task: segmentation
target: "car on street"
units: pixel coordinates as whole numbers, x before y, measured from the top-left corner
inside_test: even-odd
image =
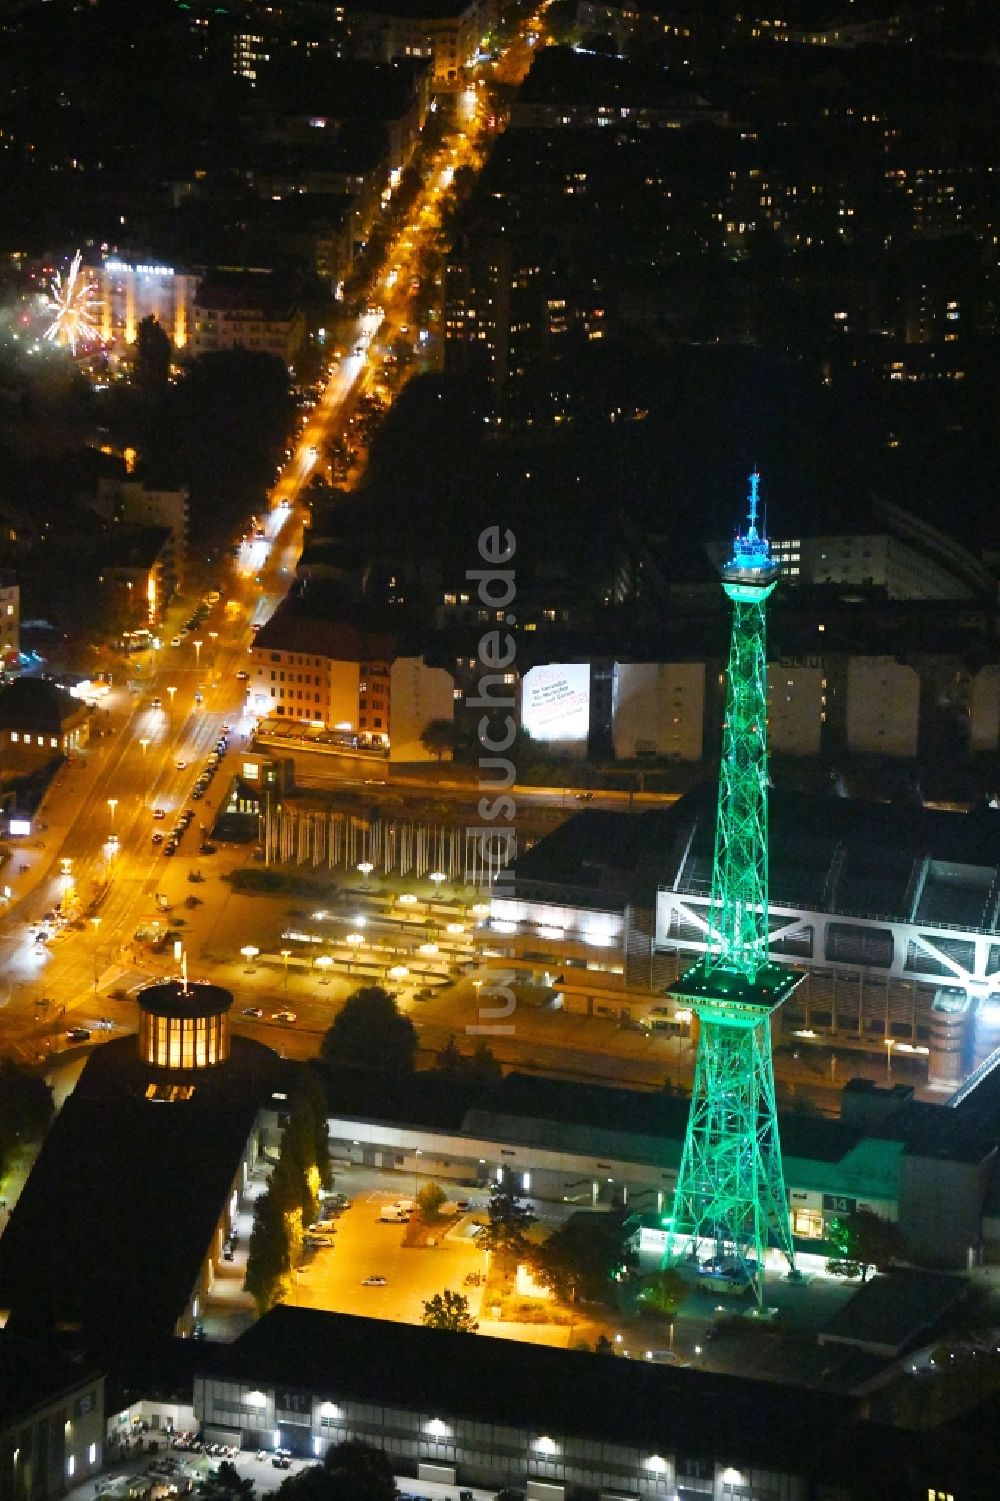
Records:
[[[296,1014],[289,1010],[283,1009],[271,1014],[271,1020],[283,1024],[292,1024],[296,1022],[297,1018]]]
[[[204,841],[199,847],[199,853],[203,855],[214,855],[217,851],[217,846],[208,841]]]
[[[247,1007],[242,1010],[241,1014],[246,1017],[258,1019],[262,1018],[264,1013],[260,1007]]]
[[[172,856],[176,853],[177,847],[177,839],[172,836],[163,847],[163,854],[166,856]]]
[[[152,698],[150,707],[153,709],[160,709],[162,706],[162,702],[161,698],[157,696]]]
[[[186,769],[188,765],[187,761],[183,759],[179,759],[175,762],[177,770],[182,771]]]
[[[81,1042],[90,1041],[92,1033],[89,1029],[82,1027],[69,1027],[66,1032],[66,1039],[70,1042]]]
[[[153,810],[152,816],[157,821],[165,819],[166,814],[164,809],[158,807]]]
[[[365,1287],[383,1287],[387,1286],[387,1279],[379,1275],[370,1275],[362,1279],[361,1285]]]
[[[275,1454],[272,1458],[272,1466],[281,1469],[290,1469],[292,1461],[290,1457],[283,1455]]]
[[[164,839],[164,835],[160,831],[156,831],[151,835],[153,845],[158,845],[162,843]]]
[[[179,647],[181,644],[181,640],[180,636],[174,636],[171,640],[171,647]]]
[[[243,682],[248,681],[249,677],[249,673],[245,670],[241,669],[236,674],[237,680]]]
[[[200,800],[204,795],[205,789],[197,784],[191,794],[192,799],[196,801]]]

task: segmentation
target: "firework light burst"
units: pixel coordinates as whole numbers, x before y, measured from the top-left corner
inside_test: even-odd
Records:
[[[98,332],[95,314],[101,303],[96,297],[97,287],[85,270],[81,270],[82,252],[78,249],[65,276],[57,271],[50,285],[46,307],[52,316],[44,337],[52,343],[70,350],[75,355],[79,346],[84,346],[96,340]]]

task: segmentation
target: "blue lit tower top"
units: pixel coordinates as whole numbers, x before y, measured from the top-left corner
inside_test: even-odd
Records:
[[[770,555],[770,545],[763,527],[757,524],[760,507],[759,490],[760,477],[756,469],[749,476],[748,515],[746,529],[735,536],[732,556],[722,568],[723,585],[726,593],[733,600],[763,600],[771,591],[778,578],[780,569],[778,562]]]

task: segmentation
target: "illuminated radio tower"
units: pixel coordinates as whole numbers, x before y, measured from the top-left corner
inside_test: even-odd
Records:
[[[802,977],[769,958],[765,606],[780,573],[758,515],[759,475],[750,476],[749,519],[722,571],[724,589],[733,606],[707,952],[670,989],[677,1002],[697,1014],[700,1029],[689,1119],[674,1201],[667,1259],[692,1255],[717,1285],[751,1286],[762,1304],[765,1250],[772,1239],[794,1267],[775,1104],[769,1018]]]

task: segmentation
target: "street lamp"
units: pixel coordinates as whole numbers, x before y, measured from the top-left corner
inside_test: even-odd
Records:
[[[887,1081],[891,1081],[891,1066],[892,1050],[895,1044],[895,1039],[889,1037],[885,1038],[887,1069]]]
[[[242,947],[240,951],[242,955],[246,960],[248,965],[248,972],[253,972],[254,968],[253,961],[260,952],[256,946],[252,945],[247,945]]]
[[[146,799],[145,765],[146,753],[150,741],[148,737],[140,737],[139,742],[142,752],[143,774],[142,780],[143,784],[142,797],[143,808],[145,807]]]
[[[170,701],[170,715],[172,716],[174,697],[177,691],[176,686],[168,686],[166,690]]]
[[[107,802],[110,809],[111,817],[111,822],[112,830],[114,827],[115,811],[119,800],[115,797],[108,797]]]
[[[359,932],[351,932],[345,936],[345,943],[355,949],[361,946],[364,942],[364,935]]]
[[[291,949],[281,949],[280,953],[284,963],[284,992],[287,999],[288,987],[288,962],[292,954]]]
[[[422,1154],[421,1149],[416,1149],[415,1154],[414,1183],[414,1197],[416,1198],[418,1189],[417,1188],[417,1178],[419,1166],[419,1160]]]
[[[195,650],[196,658],[196,669],[200,667],[200,651],[203,643],[200,639],[192,640],[192,644]]]
[[[374,870],[374,866],[372,862],[366,860],[358,864],[357,868],[363,878],[362,889],[367,889],[368,878]]]
[[[393,980],[399,982],[405,980],[409,973],[408,968],[400,963],[391,967],[388,971],[388,977]]]
[[[98,991],[99,928],[102,920],[100,916],[93,916],[89,919],[94,928],[95,936],[94,963],[94,994],[96,999]]]
[[[320,954],[315,961],[315,966],[321,970],[320,984],[329,984],[329,976],[328,972],[334,962],[331,956],[327,954]]]
[[[445,872],[436,870],[429,873],[428,879],[435,884],[435,888],[439,891],[441,885],[447,878]]]

